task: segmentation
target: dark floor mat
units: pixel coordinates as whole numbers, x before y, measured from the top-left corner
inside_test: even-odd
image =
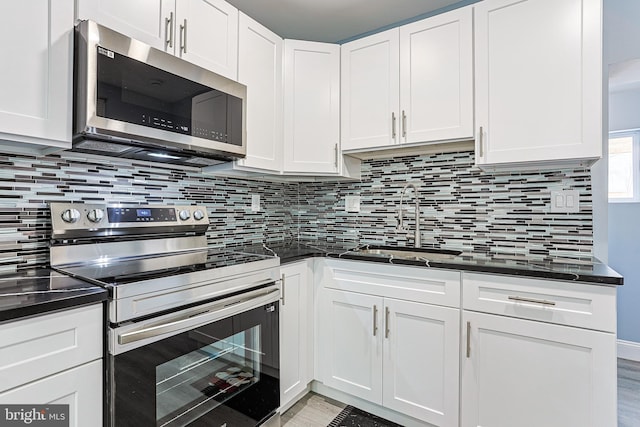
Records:
[[[352,406],[348,406],[340,413],[334,419],[327,427],[403,427],[400,425],[392,422],[359,409]]]

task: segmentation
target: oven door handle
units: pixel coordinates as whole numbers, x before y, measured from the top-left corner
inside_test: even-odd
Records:
[[[163,335],[170,335],[181,331],[195,328],[219,319],[225,318],[246,310],[270,303],[278,300],[280,290],[279,286],[275,285],[226,298],[204,306],[196,307],[180,315],[138,330],[117,334],[118,344],[123,345]]]

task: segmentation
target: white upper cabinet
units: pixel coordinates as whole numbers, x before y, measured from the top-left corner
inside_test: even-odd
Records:
[[[134,1],[126,0],[78,0],[77,5],[77,17],[81,20],[90,19],[113,30],[127,35],[160,50],[169,50],[173,53],[173,26],[175,22],[175,0],[138,0]]]
[[[247,154],[245,159],[238,160],[237,164],[243,167],[277,171],[282,170],[283,134],[283,78],[282,73],[283,41],[280,37],[246,15],[240,13],[239,22],[239,55],[238,80],[247,86]]]
[[[533,162],[541,164],[548,162],[599,158],[602,154],[602,0],[486,0],[475,4],[476,142],[476,163],[481,166]]]
[[[237,80],[238,52],[238,10],[222,0],[176,0],[176,15],[177,44],[175,54],[193,63],[234,80]]]
[[[468,139],[473,138],[473,54],[472,7],[466,7],[344,44],[342,48],[342,150],[382,147],[400,143],[413,143]]]
[[[3,41],[0,50],[2,54],[0,90],[0,139],[35,144],[16,146],[25,150],[33,149],[40,150],[48,147],[71,148],[72,74],[74,5],[72,0],[34,0],[27,2],[0,2],[0,36]],[[2,142],[2,148],[8,148],[12,143]]]
[[[284,171],[304,174],[323,173],[338,173],[341,159],[340,150],[340,46],[333,44],[292,40],[285,40],[284,67]]]
[[[471,7],[465,7],[400,27],[400,101],[401,143],[411,143],[469,138],[473,137],[473,50],[472,11]]]
[[[232,79],[237,79],[238,25],[238,10],[222,0],[137,0],[133,2],[125,0],[79,0],[77,14],[79,19],[92,19],[100,24],[139,40],[156,48],[179,56],[195,64]]]
[[[398,134],[399,100],[399,28],[389,30],[341,45],[341,138],[343,150],[389,146],[399,142]]]

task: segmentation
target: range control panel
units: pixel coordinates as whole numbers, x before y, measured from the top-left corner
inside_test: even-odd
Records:
[[[81,203],[70,203],[50,202],[53,238],[75,235],[92,236],[105,235],[142,234],[155,233],[154,228],[158,229],[158,233],[164,232],[169,228],[171,232],[207,230],[209,222],[206,208],[201,206],[132,205]]]

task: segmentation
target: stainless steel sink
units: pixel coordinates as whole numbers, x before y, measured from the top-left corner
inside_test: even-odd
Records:
[[[376,247],[370,246],[353,251],[359,254],[366,255],[383,256],[393,258],[399,258],[417,260],[427,260],[431,261],[446,260],[451,260],[462,253],[462,251],[430,249],[423,249],[404,247]]]

